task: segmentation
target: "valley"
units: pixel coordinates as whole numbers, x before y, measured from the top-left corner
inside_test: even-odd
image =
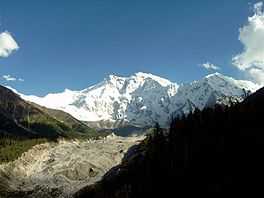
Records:
[[[263,194],[264,162],[264,127],[263,123],[264,105],[264,0],[244,1],[148,1],[144,0],[136,1],[58,1],[54,0],[36,1],[1,1],[0,12],[0,198],[151,198],[156,197],[165,198],[187,196],[224,195],[224,197],[250,194],[252,198]]]
[[[57,142],[39,144],[23,154],[21,157],[14,161],[0,165],[0,198],[9,197],[32,197],[46,198],[53,197],[70,197],[70,195],[87,185],[92,184],[100,180],[103,175],[111,168],[120,163],[127,150],[132,146],[139,143],[145,136],[125,137],[120,137],[113,134],[98,140],[64,140],[62,139]]]
[[[112,181],[124,174],[126,179],[126,170],[131,168],[136,163],[142,164],[147,151],[151,148],[151,138],[155,132],[152,127],[157,123],[168,132],[172,118],[176,119],[209,109],[220,108],[227,108],[241,102],[257,90],[259,86],[249,81],[236,80],[218,73],[209,75],[200,80],[185,84],[179,85],[157,76],[140,72],[128,77],[120,77],[111,75],[102,82],[86,89],[79,91],[66,90],[62,93],[54,94],[49,94],[45,97],[27,96],[9,87],[0,86],[0,129],[0,134],[2,147],[0,151],[2,162],[0,166],[0,198],[63,198],[74,196],[86,189],[85,194],[90,192],[89,187],[100,186],[102,181],[108,180]],[[119,166],[123,167],[119,173]]]

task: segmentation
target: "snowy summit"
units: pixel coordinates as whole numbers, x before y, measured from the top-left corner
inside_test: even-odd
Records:
[[[140,72],[128,77],[122,77],[110,75],[101,82],[84,90],[74,91],[66,89],[61,93],[55,93],[49,94],[44,97],[28,96],[20,94],[23,99],[30,101],[49,108],[62,110],[69,113],[78,119],[83,121],[94,122],[102,122],[106,121],[111,123],[122,122],[128,123],[135,126],[148,126],[158,122],[163,126],[167,126],[171,115],[175,115],[186,114],[192,111],[196,108],[201,109],[208,106],[211,106],[217,103],[226,104],[236,101],[241,101],[250,93],[256,91],[258,86],[249,81],[236,80],[218,73],[211,74],[200,80],[192,82],[189,84],[183,84],[179,85],[161,77],[151,74]]]

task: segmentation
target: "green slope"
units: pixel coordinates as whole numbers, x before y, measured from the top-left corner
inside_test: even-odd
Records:
[[[81,136],[89,137],[93,137],[99,135],[96,131],[90,128],[83,123],[66,113],[62,111],[48,109],[32,103],[27,102],[21,98],[17,94],[5,87],[0,86],[0,134],[12,135],[17,136],[40,137],[54,138],[59,137],[83,137]]]

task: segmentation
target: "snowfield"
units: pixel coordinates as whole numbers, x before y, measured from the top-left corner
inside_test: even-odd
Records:
[[[249,81],[237,80],[218,73],[211,74],[199,80],[184,84],[173,83],[166,79],[150,74],[140,72],[128,77],[122,77],[111,75],[106,78],[101,82],[95,85],[80,91],[74,91],[67,89],[61,93],[55,93],[49,94],[43,97],[31,96],[20,94],[23,99],[30,101],[49,108],[62,110],[70,114],[79,120],[91,122],[120,123],[127,123],[131,125],[140,127],[151,126],[158,121],[162,127],[168,126],[171,115],[188,114],[196,108],[201,110],[205,107],[212,106],[217,103],[230,105],[230,101],[234,102],[238,102],[244,99],[248,94],[256,91],[260,86]]]
[[[121,162],[121,160],[128,148],[136,144],[144,138],[143,136],[137,137],[121,137],[113,135],[113,134],[105,138],[99,140],[79,141],[80,140],[70,141],[61,140],[57,143],[47,143],[34,146],[32,149],[25,153],[18,160],[6,164],[0,165],[0,188],[12,193],[19,192],[19,197],[37,197],[41,198],[56,197],[70,197],[71,194],[85,186],[96,182],[110,169]]]

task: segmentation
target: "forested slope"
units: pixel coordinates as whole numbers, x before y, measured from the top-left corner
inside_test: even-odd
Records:
[[[182,195],[213,193],[237,194],[248,193],[263,193],[263,189],[264,163],[263,159],[264,147],[264,127],[263,123],[264,103],[264,89],[262,88],[241,103],[230,107],[217,106],[213,109],[209,108],[202,111],[197,110],[186,117],[178,118],[173,120],[168,134],[164,135],[158,126],[154,134],[150,136],[142,143],[138,146],[131,149],[127,156],[120,165],[114,168],[105,175],[102,181],[92,186],[89,186],[76,193],[75,197],[81,198],[85,197],[94,198],[104,197],[115,198],[127,197],[131,198],[148,197],[156,197],[158,194],[166,197],[174,197]]]

